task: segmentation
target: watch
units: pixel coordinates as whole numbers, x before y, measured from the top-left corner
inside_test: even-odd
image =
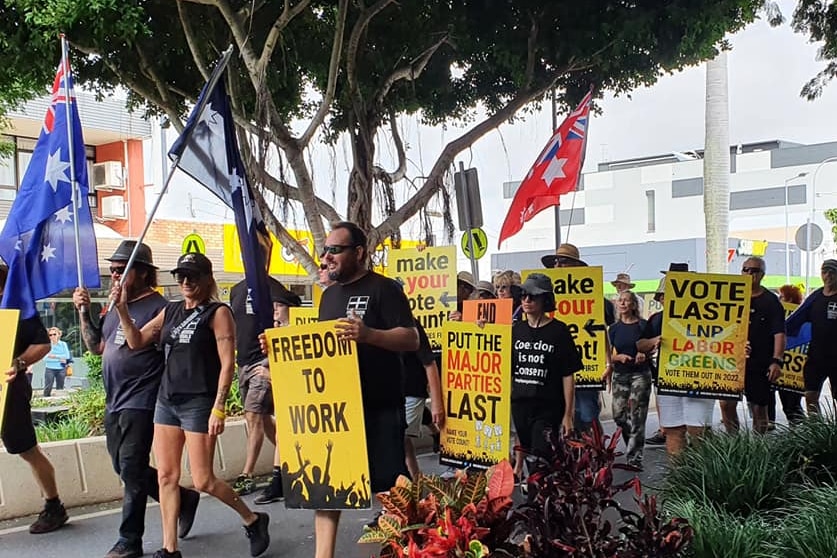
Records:
[[[19,357],[14,359],[13,363],[14,367],[18,372],[27,370],[28,365],[25,360]]]
[[[771,361],[772,364],[776,364],[780,369],[783,368],[784,363],[783,359],[775,358],[774,356]]]

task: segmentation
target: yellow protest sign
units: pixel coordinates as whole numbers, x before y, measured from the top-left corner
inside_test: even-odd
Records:
[[[444,328],[442,388],[447,411],[447,419],[440,437],[440,463],[453,466],[486,468],[508,457],[510,450],[509,441],[511,386],[511,326],[488,324],[481,328],[474,323],[460,322],[446,322]]]
[[[0,369],[5,370],[12,365],[14,347],[17,331],[17,326],[19,319],[19,310],[13,309],[0,310],[0,331],[7,332],[0,337]],[[2,427],[8,390],[8,385],[5,381],[5,375],[0,381],[0,427]]]
[[[275,406],[277,444],[282,463],[282,477],[286,507],[310,509],[358,509],[371,507],[368,461],[366,457],[365,427],[356,346],[354,342],[338,340],[333,321],[301,326],[291,326],[265,330]]]
[[[555,318],[565,323],[569,328],[585,367],[574,375],[577,388],[600,389],[604,388],[603,377],[606,366],[607,353],[603,272],[602,267],[573,267],[571,268],[553,268],[522,271],[523,281],[532,273],[541,273],[547,275],[552,282],[556,301]]]
[[[783,357],[784,363],[781,376],[775,383],[778,389],[804,395],[805,390],[804,386],[803,371],[807,358],[808,345],[805,344],[790,350],[786,350]],[[799,305],[789,303],[783,303],[786,317],[790,315]]]
[[[724,399],[738,399],[744,388],[747,337],[752,284],[750,276],[669,272],[666,276],[665,299],[659,362],[658,394]]]
[[[289,309],[290,325],[295,326],[317,323],[318,319],[319,311],[318,307],[290,307]]]
[[[370,253],[370,259],[373,266],[373,270],[378,273],[384,275],[388,275],[388,271],[390,264],[390,253],[393,249],[391,238],[387,237],[383,242],[376,247],[375,251]],[[425,242],[406,239],[400,240],[400,249],[404,250],[411,249],[415,249],[420,246],[425,247]]]
[[[416,248],[389,251],[388,275],[401,283],[408,298],[412,313],[424,328],[433,349],[438,351],[441,346],[443,325],[447,322],[448,313],[457,310],[456,273],[456,249],[452,246],[426,248],[420,251]]]
[[[283,275],[307,276],[308,273],[295,257],[290,250],[286,249],[277,238],[271,232],[272,247],[269,270],[269,274]],[[244,269],[237,230],[234,224],[223,224],[223,248],[224,272],[243,273]],[[305,251],[313,256],[315,252],[313,237],[309,231],[288,229],[288,233],[295,238]]]

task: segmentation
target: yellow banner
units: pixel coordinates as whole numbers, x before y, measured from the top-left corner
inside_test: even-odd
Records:
[[[311,324],[318,322],[318,313],[319,311],[317,307],[290,307],[289,309],[290,325],[295,326]]]
[[[723,399],[739,399],[744,387],[748,325],[752,284],[749,276],[671,272],[666,275],[665,300],[659,362],[658,394]]]
[[[390,264],[390,255],[393,250],[391,238],[386,238],[383,243],[377,246],[374,252],[369,255],[373,266],[374,271],[383,275],[388,275],[388,271]],[[404,250],[411,249],[415,249],[420,246],[422,247],[426,246],[424,242],[406,239],[402,239],[400,243],[400,249]]]
[[[307,272],[290,251],[284,248],[278,238],[271,233],[272,247],[269,273],[283,275],[308,276]],[[244,269],[237,230],[234,224],[223,224],[223,244],[224,272],[243,273]],[[301,230],[288,230],[289,234],[296,239],[305,250],[314,257],[315,251],[313,237],[309,231]]]
[[[574,375],[577,388],[604,389],[603,376],[605,371],[607,354],[603,271],[601,267],[574,267],[572,268],[554,268],[522,271],[523,281],[531,273],[541,273],[547,275],[552,281],[556,302],[555,318],[565,323],[569,328],[584,365],[583,369]]]
[[[0,338],[0,370],[6,371],[12,364],[14,347],[17,331],[17,326],[19,319],[19,310],[13,309],[0,310],[0,330],[5,332]],[[0,428],[2,427],[5,409],[8,386],[5,376],[0,379]],[[25,374],[22,370],[19,374]]]
[[[451,466],[486,468],[508,457],[510,450],[509,442],[511,389],[510,371],[511,363],[511,328],[507,325],[486,324],[482,329],[474,323],[458,322],[446,322],[444,328],[442,389],[447,411],[447,419],[441,435],[440,463]]]
[[[268,353],[274,397],[278,448],[282,461],[282,475],[286,507],[310,509],[358,509],[371,507],[368,461],[366,457],[365,427],[356,346],[354,342],[338,341],[334,326],[334,321],[300,326],[290,326],[266,330]]]
[[[775,383],[778,389],[804,395],[805,390],[804,386],[803,371],[807,358],[808,345],[806,344],[790,350],[786,350],[783,357],[784,364],[780,378]],[[783,303],[786,318],[798,307],[798,305],[790,303]]]
[[[442,331],[449,313],[457,310],[456,263],[456,249],[452,245],[443,247],[431,247],[420,251],[416,248],[389,251],[387,272],[390,277],[396,279],[402,284],[413,314],[422,325],[434,350],[440,350],[442,343]]]

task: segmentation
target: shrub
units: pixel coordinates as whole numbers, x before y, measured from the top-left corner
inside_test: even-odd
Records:
[[[225,411],[228,416],[239,416],[243,414],[244,410],[242,396],[238,379],[238,372],[236,371],[233,378],[227,400],[225,404]]]
[[[103,379],[102,356],[94,354],[88,351],[82,357],[86,364],[88,369],[86,378],[87,377],[89,385],[99,384],[103,384]]]
[[[720,506],[706,500],[700,501],[691,500],[670,503],[666,506],[671,512],[687,519],[694,531],[694,536],[687,554],[698,558],[760,558],[768,556],[782,557],[783,554],[770,554],[766,552],[766,542],[776,535],[776,526],[762,514],[754,514],[744,518],[733,515]]]
[[[675,458],[662,486],[662,492],[668,501],[707,501],[732,514],[746,515],[754,511],[775,508],[785,494],[789,466],[788,459],[789,450],[782,442],[781,437],[774,438],[746,432],[741,432],[734,435],[709,432],[699,443],[685,450]]]
[[[794,493],[788,503],[787,512],[783,518],[778,533],[765,538],[766,555],[787,558],[833,558],[837,551],[837,487],[837,486],[807,486]]]
[[[808,481],[817,482],[833,482],[837,477],[837,419],[834,415],[819,416],[816,415],[809,417],[794,428],[783,433],[782,437],[795,470],[791,481],[804,483]]]
[[[88,425],[83,421],[71,416],[58,421],[41,424],[35,426],[36,434],[39,443],[69,440],[83,438],[88,436]]]
[[[104,434],[105,400],[106,400],[104,388],[100,383],[94,383],[87,388],[70,393],[65,402],[69,409],[68,413],[73,420],[85,425],[86,431],[84,436],[94,436]]]

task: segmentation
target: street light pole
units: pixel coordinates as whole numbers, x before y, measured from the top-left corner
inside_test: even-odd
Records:
[[[830,162],[837,162],[837,156],[832,156],[819,163],[815,169],[812,176],[810,208],[810,213],[806,225],[806,249],[807,247],[806,262],[805,295],[809,294],[810,280],[812,272],[812,259],[813,254],[812,239],[812,224],[815,218],[816,188],[816,182],[818,174],[823,166]]]
[[[791,181],[807,176],[808,172],[800,172],[799,174],[784,181],[784,206],[785,228],[785,253],[786,275],[786,284],[790,284],[790,254],[789,231],[789,203],[788,188]]]

